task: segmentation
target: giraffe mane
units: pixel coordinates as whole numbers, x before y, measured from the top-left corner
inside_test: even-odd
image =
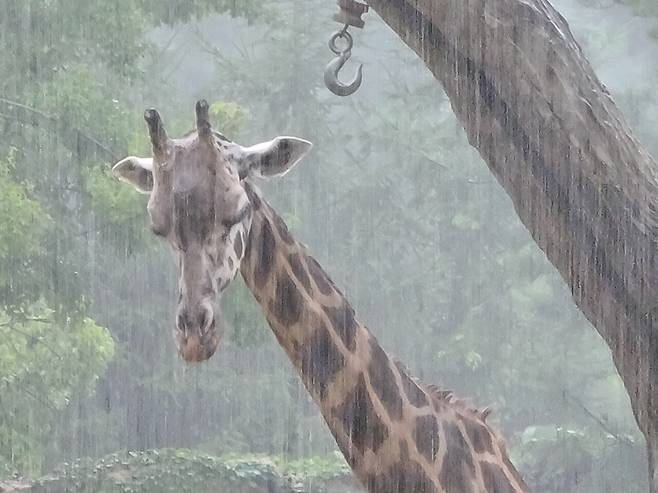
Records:
[[[402,372],[411,378],[418,386],[425,389],[435,403],[440,406],[447,404],[452,407],[458,408],[461,411],[466,411],[485,422],[491,414],[493,409],[489,406],[482,408],[482,409],[469,405],[466,400],[455,397],[452,390],[440,389],[436,384],[426,384],[416,377],[412,376],[407,367],[402,361],[397,358],[393,358],[394,363],[398,368]]]

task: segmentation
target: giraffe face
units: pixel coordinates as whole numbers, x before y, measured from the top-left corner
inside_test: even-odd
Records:
[[[153,147],[153,158],[127,157],[113,166],[113,173],[120,179],[131,184],[140,192],[150,194],[148,208],[153,232],[169,241],[177,259],[179,276],[175,335],[179,353],[186,362],[199,362],[210,358],[216,351],[224,331],[219,302],[222,294],[236,275],[247,247],[253,210],[243,185],[245,180],[253,176],[278,176],[284,174],[310,150],[311,144],[304,140],[291,137],[282,137],[250,147],[243,147],[230,141],[210,127],[207,104],[202,100],[197,105],[197,129],[178,140],[168,138],[159,115],[155,110],[147,110],[145,116]]]

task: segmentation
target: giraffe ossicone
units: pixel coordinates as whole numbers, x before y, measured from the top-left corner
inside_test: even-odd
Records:
[[[153,147],[153,158],[128,157],[114,166],[114,173],[143,193],[150,193],[148,208],[154,232],[168,239],[179,260],[179,292],[176,337],[180,354],[186,361],[202,361],[214,354],[223,331],[216,299],[239,271],[262,308],[277,339],[300,374],[303,383],[320,410],[348,464],[370,493],[528,493],[528,489],[509,459],[502,440],[486,421],[488,411],[472,410],[446,392],[413,379],[405,367],[388,356],[371,332],[357,319],[353,308],[315,259],[292,236],[281,218],[260,195],[250,178],[254,176],[282,176],[312,148],[308,141],[284,136],[252,147],[241,147],[210,128],[207,103],[197,102],[197,130],[179,139],[169,139],[157,111],[149,109],[145,114]]]

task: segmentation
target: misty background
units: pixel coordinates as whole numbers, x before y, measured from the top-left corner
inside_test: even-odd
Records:
[[[354,30],[353,56],[341,75],[348,80],[359,62],[364,64],[364,86],[350,98],[336,98],[323,86],[323,68],[333,56],[325,42],[340,26],[333,21],[334,3],[326,0],[204,0],[195,2],[144,0],[0,0],[0,369],[0,478],[27,480],[53,474],[88,475],[110,463],[161,467],[151,476],[177,476],[165,484],[147,478],[133,491],[210,491],[217,478],[207,471],[228,471],[238,478],[287,474],[309,491],[357,491],[332,437],[240,278],[222,300],[229,331],[216,355],[207,363],[189,367],[177,356],[173,340],[176,268],[169,246],[149,232],[145,198],[110,176],[111,165],[128,154],[151,155],[142,110],[153,106],[161,112],[169,134],[176,137],[192,128],[194,101],[205,97],[211,104],[213,125],[233,140],[249,145],[285,134],[312,140],[313,152],[283,179],[261,183],[264,194],[338,285],[385,348],[425,382],[439,385],[481,407],[493,407],[492,423],[504,433],[514,463],[536,492],[647,492],[645,445],[607,347],[574,305],[566,286],[521,225],[506,194],[468,143],[441,88],[419,60],[371,10],[364,30]],[[658,157],[658,4],[653,0],[552,0],[648,151]]]

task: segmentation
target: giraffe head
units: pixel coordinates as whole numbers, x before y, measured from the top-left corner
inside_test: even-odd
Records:
[[[196,129],[179,139],[168,138],[158,111],[149,108],[144,115],[150,134],[153,154],[152,158],[127,157],[113,166],[113,173],[120,179],[131,184],[140,192],[150,194],[148,207],[153,233],[167,239],[178,259],[179,277],[175,335],[179,353],[187,362],[199,362],[210,358],[216,350],[224,331],[218,300],[239,269],[249,235],[253,210],[243,182],[251,176],[271,177],[283,175],[311,149],[311,142],[291,137],[281,137],[250,147],[243,147],[230,141],[210,127],[207,102],[199,101],[196,105]]]

